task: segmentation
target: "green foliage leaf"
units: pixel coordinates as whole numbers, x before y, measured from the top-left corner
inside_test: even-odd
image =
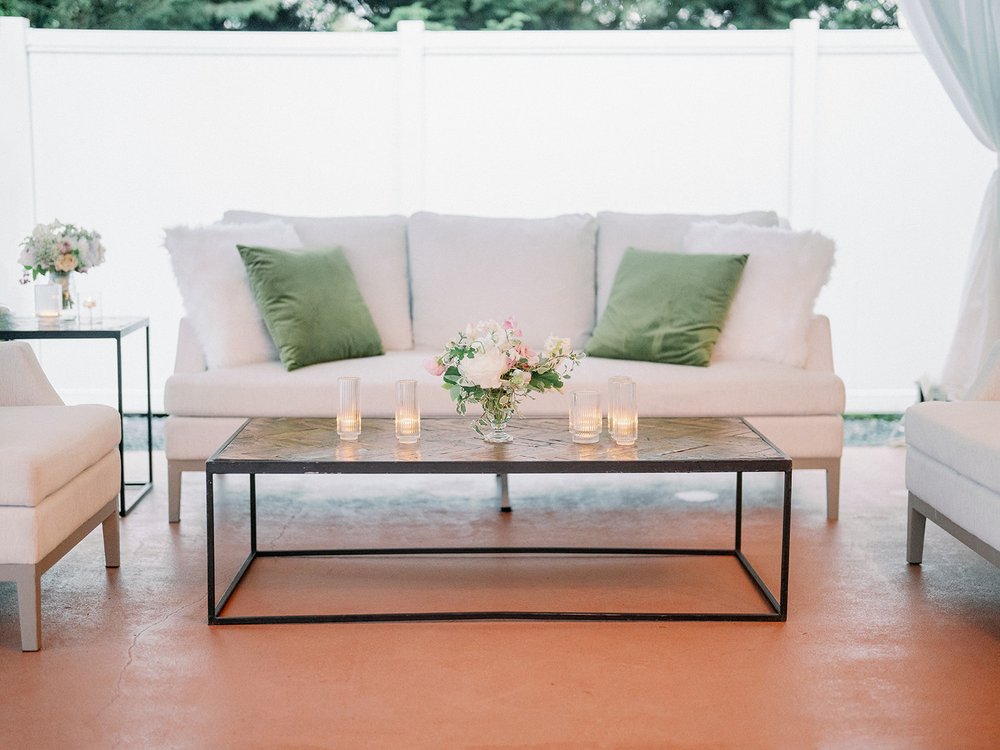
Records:
[[[898,25],[895,0],[589,0],[580,3],[563,0],[359,0],[65,0],[0,0],[0,15],[28,16],[33,26],[53,28],[126,29],[336,30],[343,28],[372,28],[378,31],[393,31],[400,20],[423,20],[428,29],[556,30],[570,29],[785,29],[793,18],[817,17],[822,28],[892,28]]]

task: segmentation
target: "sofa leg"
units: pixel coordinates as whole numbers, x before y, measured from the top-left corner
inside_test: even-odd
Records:
[[[181,491],[183,468],[177,464],[168,460],[168,519],[169,523],[178,523],[180,519]]]
[[[907,562],[911,564],[920,564],[922,560],[926,522],[927,518],[914,507],[914,497],[912,493],[908,493],[907,545]]]
[[[22,647],[22,651],[39,651],[41,638],[40,579],[40,573],[35,565],[18,565],[14,576],[17,593]]]
[[[827,517],[829,521],[834,521],[839,519],[840,482],[841,461],[838,457],[837,459],[832,459],[826,469],[827,512]]]
[[[106,567],[112,568],[116,568],[120,566],[120,548],[119,517],[116,509],[102,521],[102,527]]]
[[[496,474],[497,491],[499,496],[500,506],[500,512],[509,513],[513,511],[510,504],[508,478],[508,474]]]

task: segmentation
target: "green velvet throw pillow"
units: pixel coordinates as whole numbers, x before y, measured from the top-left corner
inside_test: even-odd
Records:
[[[747,261],[748,255],[679,254],[643,251],[629,248],[620,263],[606,308],[586,349],[587,354],[600,357],[700,366],[707,366]]]
[[[252,289],[266,326],[276,346],[282,363],[290,370],[321,362],[383,354],[382,344],[368,307],[357,286],[352,270],[340,248],[293,251],[237,245],[247,271]]]

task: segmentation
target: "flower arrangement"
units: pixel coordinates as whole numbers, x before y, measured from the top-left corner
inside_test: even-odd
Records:
[[[100,240],[100,234],[69,224],[64,224],[56,220],[51,223],[37,225],[30,236],[21,243],[22,250],[17,262],[24,267],[22,283],[27,283],[41,275],[74,272],[86,273],[89,269],[102,263],[105,258],[105,249]]]
[[[505,425],[517,411],[519,400],[550,389],[560,389],[572,370],[584,355],[571,349],[570,339],[550,335],[539,353],[523,342],[521,329],[511,317],[501,323],[491,320],[468,325],[465,330],[449,341],[441,354],[428,360],[425,366],[431,374],[444,377],[443,386],[455,401],[457,413],[465,415],[469,402],[480,403],[484,415],[473,425],[477,432],[490,442],[509,442],[512,438],[504,432]]]

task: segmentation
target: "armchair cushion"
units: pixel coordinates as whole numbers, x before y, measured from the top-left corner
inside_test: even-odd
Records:
[[[0,409],[0,506],[36,506],[116,448],[120,440],[120,421],[116,410],[103,405],[83,405],[75,406],[48,405],[44,406],[14,406]]]
[[[937,401],[918,404],[907,410],[905,423],[907,445],[996,493],[1000,493],[1000,431],[996,427],[1000,418],[1000,404],[976,402],[945,402]]]

